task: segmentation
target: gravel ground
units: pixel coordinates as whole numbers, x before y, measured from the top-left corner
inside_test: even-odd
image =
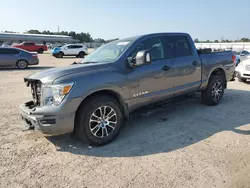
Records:
[[[19,114],[18,105],[32,98],[29,89],[25,85],[22,78],[31,73],[52,67],[65,66],[73,62],[75,58],[56,59],[48,54],[41,54],[40,59],[40,65],[26,70],[0,69],[0,111],[0,155],[0,187],[47,187],[82,187],[177,187],[195,187],[209,188],[216,187],[237,188],[250,187],[250,115],[250,84],[240,83],[236,81],[229,83],[222,103],[215,107],[209,107],[199,103],[199,97],[147,110],[133,115],[131,119],[124,127],[118,139],[105,147],[90,147],[73,138],[70,134],[57,136],[45,136],[37,131],[22,131],[23,124]]]

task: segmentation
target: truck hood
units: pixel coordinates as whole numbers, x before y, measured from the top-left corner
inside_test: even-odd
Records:
[[[43,71],[32,74],[24,78],[24,80],[25,82],[33,80],[39,80],[43,83],[45,83],[52,84],[55,79],[68,75],[83,72],[89,73],[98,71],[101,67],[102,68],[110,66],[110,62],[109,64],[105,63],[90,63],[88,64],[79,64],[71,65],[66,67],[58,68],[53,68]]]

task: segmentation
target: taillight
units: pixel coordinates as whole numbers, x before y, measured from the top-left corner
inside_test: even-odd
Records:
[[[232,61],[235,62],[236,60],[236,56],[234,54],[232,57]]]
[[[37,54],[33,54],[32,57],[37,58],[38,57]]]

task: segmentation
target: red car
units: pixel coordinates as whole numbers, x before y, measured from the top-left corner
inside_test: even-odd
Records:
[[[15,45],[12,45],[12,47],[24,49],[24,50],[32,52],[43,53],[43,52],[48,50],[47,46],[45,45],[37,45],[36,43],[32,42],[23,42],[23,43]]]

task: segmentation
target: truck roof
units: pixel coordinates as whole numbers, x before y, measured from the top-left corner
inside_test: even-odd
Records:
[[[161,33],[155,33],[140,35],[129,37],[127,37],[119,40],[136,40],[142,37],[147,37],[152,36],[150,37],[161,35],[190,35],[187,33],[173,32],[165,32]]]

